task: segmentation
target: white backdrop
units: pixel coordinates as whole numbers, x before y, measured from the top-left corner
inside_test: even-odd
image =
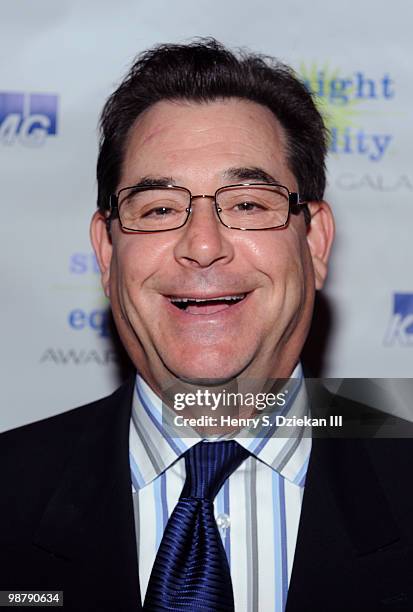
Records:
[[[0,242],[2,267],[1,366],[1,404],[0,429],[6,429],[62,411],[109,393],[119,382],[116,355],[107,332],[104,298],[88,238],[88,226],[96,201],[95,171],[98,115],[105,100],[140,51],[159,42],[184,42],[195,36],[214,36],[230,46],[243,46],[278,57],[295,68],[318,94],[333,135],[329,160],[327,197],[334,209],[337,222],[337,237],[326,294],[332,310],[333,326],[327,349],[325,375],[336,377],[411,377],[413,350],[413,283],[411,250],[413,175],[411,155],[413,85],[409,69],[413,55],[411,28],[413,5],[399,0],[378,8],[377,2],[349,0],[344,3],[259,0],[253,4],[236,0],[153,0],[149,1],[53,0],[32,3],[22,0],[5,0],[0,25],[0,152],[2,213]]]

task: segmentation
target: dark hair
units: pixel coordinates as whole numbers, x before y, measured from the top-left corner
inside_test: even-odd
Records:
[[[325,165],[327,130],[307,88],[295,75],[292,69],[270,57],[239,51],[237,55],[212,38],[208,38],[181,45],[169,44],[160,45],[140,54],[122,83],[106,102],[100,120],[101,139],[97,166],[98,206],[103,210],[108,208],[110,195],[115,191],[119,181],[128,133],[138,116],[146,109],[159,101],[183,99],[187,101],[209,102],[219,98],[236,97],[256,102],[269,108],[284,128],[287,138],[287,159],[289,166],[297,181],[300,194],[303,200],[321,200],[325,189]]]

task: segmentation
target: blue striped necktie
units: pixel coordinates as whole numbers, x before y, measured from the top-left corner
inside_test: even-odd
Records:
[[[213,501],[224,482],[230,475],[250,454],[234,440],[214,442],[201,442],[192,447],[185,455],[186,479],[180,498],[167,524],[154,564],[150,578],[143,609],[153,612],[164,610],[173,611],[185,611],[234,612],[234,600],[230,572],[225,552],[214,517]]]

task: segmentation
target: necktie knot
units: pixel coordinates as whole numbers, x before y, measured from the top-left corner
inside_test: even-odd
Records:
[[[213,501],[224,482],[239,465],[251,454],[235,441],[231,440],[229,441],[207,442],[201,442],[195,445],[185,453],[186,475],[186,479],[182,493],[180,498],[190,498],[205,499]]]

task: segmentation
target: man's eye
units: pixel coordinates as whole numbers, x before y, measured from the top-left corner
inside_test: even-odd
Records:
[[[236,204],[235,209],[240,212],[259,212],[267,209],[262,205],[256,202],[245,201]]]
[[[145,212],[142,216],[144,218],[148,217],[161,216],[166,216],[174,212],[177,212],[172,209],[172,208],[161,206],[163,207],[159,207],[153,208]]]

